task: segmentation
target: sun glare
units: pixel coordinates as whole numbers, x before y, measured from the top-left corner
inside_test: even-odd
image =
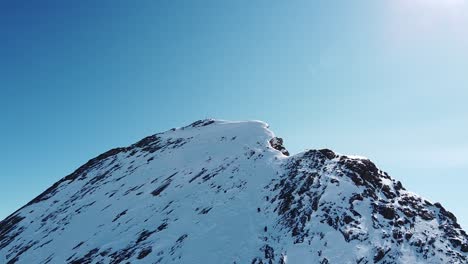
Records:
[[[388,27],[386,33],[391,45],[418,45],[427,41],[434,41],[434,38],[449,40],[453,43],[460,42],[466,43],[468,40],[466,36],[467,34],[465,25],[468,25],[468,4],[467,0],[396,0],[392,1],[387,1],[388,6],[386,22]]]

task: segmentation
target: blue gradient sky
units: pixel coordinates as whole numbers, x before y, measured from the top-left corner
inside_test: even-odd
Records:
[[[465,0],[300,1],[126,1],[0,1],[0,144],[2,148],[0,160],[0,218],[5,217],[89,159],[113,147],[129,145],[145,136],[208,117],[237,120],[258,119],[268,122],[275,133],[285,139],[286,147],[294,153],[310,148],[330,148],[342,153],[363,155],[369,157],[409,189],[443,205],[458,216],[461,225],[468,229],[468,208],[466,204],[468,157],[468,5]]]

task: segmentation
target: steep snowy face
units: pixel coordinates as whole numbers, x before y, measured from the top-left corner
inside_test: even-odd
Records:
[[[402,185],[380,170],[369,160],[338,155],[329,150],[312,150],[292,156],[284,148],[282,139],[275,137],[263,121],[233,122],[211,120],[201,120],[187,126],[148,137],[128,147],[113,149],[91,160],[0,223],[0,263],[264,263],[468,263],[468,237],[456,222],[456,218],[438,203],[434,204],[405,190]]]

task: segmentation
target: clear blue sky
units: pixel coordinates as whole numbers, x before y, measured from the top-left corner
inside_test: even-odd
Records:
[[[81,1],[1,1],[0,6],[0,147],[0,218],[5,217],[91,158],[113,147],[129,145],[145,136],[208,117],[236,120],[259,119],[268,122],[275,133],[285,139],[286,146],[294,153],[310,148],[330,148],[340,153],[357,154],[369,157],[409,189],[443,205],[458,216],[463,227],[468,228],[467,186],[468,179],[468,5],[465,0],[302,1]]]

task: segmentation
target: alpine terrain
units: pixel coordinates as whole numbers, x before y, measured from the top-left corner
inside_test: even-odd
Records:
[[[186,126],[150,136],[128,147],[116,148],[94,158],[58,182],[0,223],[0,263],[73,263],[113,264],[118,263],[270,264],[293,263],[468,263],[468,236],[460,227],[455,216],[438,203],[434,203],[406,190],[401,183],[380,170],[367,158],[339,155],[328,149],[310,150],[290,156],[281,138],[275,137],[266,123],[258,121],[234,122],[206,119]]]

